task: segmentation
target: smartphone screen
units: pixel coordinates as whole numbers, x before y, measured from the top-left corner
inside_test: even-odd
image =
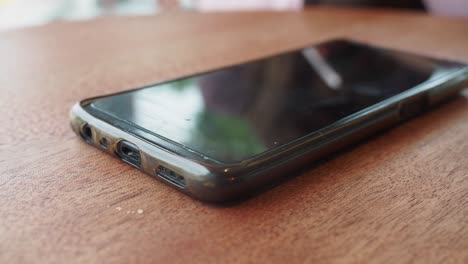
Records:
[[[303,49],[218,70],[97,99],[85,106],[86,110],[93,113],[99,112],[173,143],[199,153],[204,156],[226,163],[238,162],[278,147],[318,131],[345,117],[432,79],[464,67],[459,64],[439,61],[405,53],[375,48],[345,41],[334,41]]]

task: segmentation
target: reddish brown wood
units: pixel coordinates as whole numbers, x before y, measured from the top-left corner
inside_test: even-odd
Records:
[[[438,57],[468,61],[468,20],[430,17],[422,14],[369,10],[312,9],[302,13],[269,13],[219,14],[169,13],[153,17],[119,18],[110,17],[88,22],[61,23],[0,33],[0,263],[24,262],[53,263],[83,262],[88,263],[116,262],[255,263],[352,262],[395,263],[413,262],[428,263],[468,263],[468,100],[465,96],[344,152],[281,185],[239,204],[226,207],[209,205],[196,201],[83,143],[71,132],[68,122],[68,112],[73,103],[83,98],[122,90],[242,61],[333,38],[347,37],[365,42]]]

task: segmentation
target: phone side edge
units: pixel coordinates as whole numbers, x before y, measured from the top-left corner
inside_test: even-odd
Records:
[[[122,141],[127,141],[137,146],[140,153],[141,161],[140,165],[138,169],[148,175],[159,180],[188,195],[199,200],[210,202],[217,202],[225,200],[220,187],[218,183],[221,178],[228,178],[230,172],[225,170],[225,167],[211,164],[189,159],[178,155],[167,150],[117,128],[93,116],[84,109],[81,102],[77,102],[72,108],[70,112],[70,123],[73,131],[82,138],[82,129],[84,125],[88,126],[92,132],[92,140],[84,140],[84,142],[120,160],[122,160],[118,153],[118,144]],[[165,168],[174,173],[183,177],[183,184],[176,184],[170,179],[162,177],[159,173],[160,168]],[[105,147],[101,144],[103,137],[107,143]]]

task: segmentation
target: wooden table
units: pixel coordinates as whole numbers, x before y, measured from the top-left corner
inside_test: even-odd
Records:
[[[0,263],[67,263],[142,262],[165,263],[258,263],[349,262],[398,263],[413,262],[468,263],[468,99],[466,95],[414,120],[390,130],[337,155],[278,186],[239,204],[224,207],[206,204],[192,199],[84,143],[73,134],[68,124],[68,112],[73,103],[83,98],[122,90],[243,61],[329,39],[345,37],[373,44],[444,58],[468,61],[468,20],[431,17],[417,13],[388,11],[327,9],[321,8],[298,13],[249,13],[217,14],[171,13],[150,17],[128,18],[105,18],[87,22],[62,23],[1,33],[0,38]]]

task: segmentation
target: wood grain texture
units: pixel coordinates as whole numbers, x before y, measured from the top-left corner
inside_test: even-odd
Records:
[[[468,100],[466,95],[431,112],[349,149],[283,184],[239,204],[225,207],[209,205],[196,201],[83,143],[71,132],[68,122],[68,112],[73,103],[83,98],[122,90],[238,62],[329,39],[343,37],[438,57],[468,61],[468,20],[431,17],[416,13],[399,13],[392,11],[328,9],[321,8],[298,13],[259,13],[229,14],[170,13],[152,17],[128,18],[104,18],[89,22],[59,23],[46,26],[0,33],[0,205],[0,263],[129,263],[134,262],[173,263],[364,263],[468,263]]]

